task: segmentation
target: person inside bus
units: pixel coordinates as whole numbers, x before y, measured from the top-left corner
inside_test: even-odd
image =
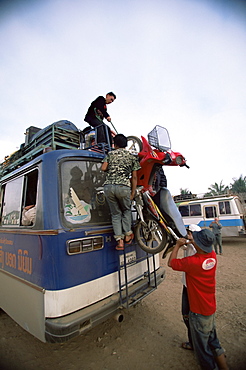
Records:
[[[87,203],[90,204],[91,200],[91,194],[92,186],[91,181],[88,181],[82,180],[83,173],[81,169],[77,166],[75,166],[70,170],[71,180],[70,178],[69,189],[73,188],[80,201],[81,200],[82,200]]]
[[[107,130],[111,148],[112,146],[112,137],[110,128],[105,124],[103,122],[104,117],[108,122],[111,122],[111,118],[107,111],[107,105],[112,103],[116,99],[116,95],[112,92],[107,93],[105,98],[102,96],[97,97],[91,104],[85,116],[84,121],[90,124],[94,128],[98,127],[97,131],[96,138],[97,143],[107,143],[106,129]],[[85,133],[88,128],[85,128]],[[115,135],[115,134],[112,130],[112,134]]]
[[[114,237],[117,242],[116,250],[124,250],[124,243],[129,244],[131,243],[134,236],[131,227],[131,201],[134,197],[137,184],[137,171],[141,168],[138,161],[130,152],[125,149],[127,145],[127,138],[122,134],[117,134],[114,138],[114,144],[115,150],[109,152],[103,160],[102,168],[101,169],[106,172],[106,179],[104,185],[104,191],[106,199],[107,199],[111,214],[114,233]]]
[[[214,246],[215,253],[218,254],[217,244],[219,247],[219,254],[222,255],[222,240],[221,231],[222,227],[221,223],[220,223],[218,218],[216,217],[212,223],[210,223],[209,227],[211,228],[213,232],[215,237]]]
[[[36,205],[27,205],[29,206],[25,206],[22,212],[22,216],[21,223],[23,226],[30,226],[34,224],[35,223],[36,215]]]

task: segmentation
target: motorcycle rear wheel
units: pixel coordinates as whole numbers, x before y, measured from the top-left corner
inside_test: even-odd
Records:
[[[150,254],[155,254],[161,252],[169,244],[170,240],[169,236],[161,224],[159,224],[155,219],[149,217],[149,218],[145,219],[146,225],[140,221],[137,223],[135,231],[135,238],[137,242],[141,249]]]

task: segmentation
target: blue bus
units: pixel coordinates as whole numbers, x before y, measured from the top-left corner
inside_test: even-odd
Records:
[[[47,130],[39,130],[22,146],[18,155],[14,154],[14,162],[9,159],[1,166],[0,196],[0,307],[23,328],[43,342],[63,342],[84,332],[115,315],[121,320],[124,310],[154,290],[165,279],[165,270],[159,266],[159,255],[149,257],[134,242],[122,252],[116,251],[109,210],[103,191],[104,174],[100,170],[104,153],[91,149],[81,149],[80,131],[62,128],[62,122],[51,125]],[[27,210],[32,211],[32,215],[27,217]]]

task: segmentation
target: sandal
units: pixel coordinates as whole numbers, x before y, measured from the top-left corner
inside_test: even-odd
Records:
[[[119,239],[117,242],[116,250],[124,250],[124,243],[122,239]]]
[[[189,350],[193,350],[193,348],[190,342],[183,342],[182,344],[182,348]]]
[[[132,234],[126,236],[125,239],[125,244],[130,245],[132,243],[134,236],[133,232]],[[126,237],[129,237],[129,240],[126,240]]]

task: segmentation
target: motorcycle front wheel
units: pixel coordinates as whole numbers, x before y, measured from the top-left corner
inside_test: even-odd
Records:
[[[160,252],[169,244],[170,240],[169,236],[161,224],[159,224],[155,219],[149,218],[145,220],[145,224],[139,221],[135,229],[135,238],[137,242],[141,249],[142,249],[146,252],[151,254],[155,254]]]
[[[142,151],[142,149],[143,145],[141,140],[137,137],[133,136],[128,136],[127,139],[127,145],[126,149],[132,154],[136,156],[138,155],[138,153]]]

